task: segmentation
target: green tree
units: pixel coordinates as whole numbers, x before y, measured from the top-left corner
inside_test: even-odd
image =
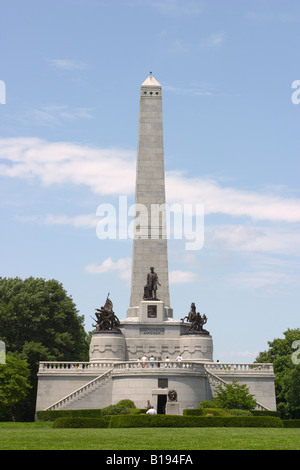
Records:
[[[27,361],[19,359],[8,353],[6,356],[6,364],[0,364],[0,413],[9,409],[12,420],[15,420],[15,412],[16,406],[20,401],[23,398],[27,395],[28,391],[31,387],[29,380],[30,377],[30,373]]]
[[[32,387],[29,395],[22,401],[23,410],[22,415],[23,419],[33,419],[37,385],[37,374],[39,361],[66,361],[70,360],[79,361],[88,360],[88,338],[83,326],[83,316],[79,316],[72,298],[68,296],[61,283],[55,280],[48,280],[30,277],[24,280],[17,278],[0,278],[0,339],[5,342],[6,350],[28,362],[30,371],[30,380]]]
[[[282,388],[283,404],[278,408],[282,408],[283,412],[285,416],[290,418],[299,419],[300,417],[300,365],[298,364],[293,368],[286,373]]]
[[[219,385],[216,391],[216,395],[213,400],[216,405],[221,408],[250,410],[254,409],[256,405],[256,401],[253,395],[250,394],[248,388],[245,384],[241,385],[235,380],[231,381],[233,382],[225,385]]]
[[[281,413],[283,418],[300,418],[300,375],[299,356],[296,347],[299,351],[300,329],[289,329],[284,333],[284,338],[277,338],[272,341],[268,342],[269,349],[260,353],[256,359],[256,362],[268,362],[273,363],[275,378],[275,388],[277,408]]]

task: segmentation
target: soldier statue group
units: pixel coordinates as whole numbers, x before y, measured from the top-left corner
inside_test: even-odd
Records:
[[[97,320],[93,319],[97,322],[91,326],[96,327],[97,332],[107,331],[111,331],[120,332],[119,328],[120,322],[118,318],[115,314],[113,310],[113,305],[110,299],[109,300],[109,293],[105,303],[106,304],[99,309],[96,309],[95,313]]]
[[[207,322],[207,318],[205,314],[201,315],[198,311],[196,314],[196,308],[195,303],[191,303],[191,309],[188,315],[181,319],[182,323],[186,318],[191,325],[189,329],[189,332],[194,333],[194,332],[204,334],[209,334],[209,332],[203,328],[203,325]]]

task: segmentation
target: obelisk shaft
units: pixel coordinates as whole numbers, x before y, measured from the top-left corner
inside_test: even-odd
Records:
[[[151,74],[141,86],[140,97],[138,139],[135,204],[136,210],[136,230],[133,242],[133,251],[130,307],[137,307],[143,298],[148,273],[153,266],[158,276],[159,282],[157,293],[159,300],[163,301],[166,307],[170,307],[168,271],[168,261],[166,231],[165,200],[165,186],[164,163],[162,104],[162,91],[161,86]]]

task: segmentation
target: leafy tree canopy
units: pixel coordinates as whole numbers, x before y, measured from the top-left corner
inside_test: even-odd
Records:
[[[26,360],[29,365],[30,381],[32,387],[25,406],[23,402],[23,408],[30,409],[31,416],[33,416],[36,396],[38,364],[41,361],[88,361],[88,337],[83,326],[83,316],[78,316],[78,311],[71,297],[67,295],[61,283],[55,280],[48,280],[30,277],[24,280],[17,278],[0,278],[0,339],[5,343],[6,351],[21,359]]]
[[[85,332],[83,326],[83,317],[79,316],[75,305],[72,299],[66,292],[58,281],[31,277],[24,280],[17,278],[0,278],[0,337],[5,343],[7,351],[23,353],[27,358],[28,354],[39,356],[39,360],[87,360],[88,347]]]
[[[28,365],[26,361],[19,359],[7,353],[5,364],[0,364],[0,411],[8,409],[10,410],[12,419],[14,420],[14,410],[15,406],[20,400],[26,396],[28,391],[31,387],[29,380],[29,374],[30,376]]]
[[[256,359],[257,362],[269,362],[273,364],[275,375],[275,384],[277,408],[282,414],[283,418],[300,418],[300,328],[295,329],[288,329],[284,334],[284,338],[277,338],[272,341],[268,342],[269,348],[268,350],[260,353]]]
[[[216,395],[213,400],[216,405],[221,408],[250,410],[254,409],[256,405],[256,401],[253,395],[250,394],[248,387],[244,384],[240,384],[235,380],[231,381],[233,382],[225,385],[219,385],[216,391]]]

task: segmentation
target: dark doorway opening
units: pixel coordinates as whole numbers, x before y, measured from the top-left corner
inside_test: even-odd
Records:
[[[166,410],[167,395],[158,395],[157,402],[157,414],[165,414]]]

